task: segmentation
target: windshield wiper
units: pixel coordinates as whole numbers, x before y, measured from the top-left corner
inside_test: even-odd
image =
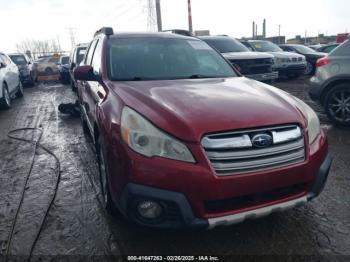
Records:
[[[199,74],[195,74],[190,76],[187,78],[192,79],[196,79],[211,78],[219,78],[216,76],[203,75]]]

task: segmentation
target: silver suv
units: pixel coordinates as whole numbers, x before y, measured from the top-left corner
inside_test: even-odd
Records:
[[[343,126],[350,126],[350,39],[335,49],[326,57],[318,60],[316,66],[317,68],[315,76],[310,79],[310,88],[309,93],[311,98],[315,100],[319,100],[324,107],[327,114],[334,123]]]

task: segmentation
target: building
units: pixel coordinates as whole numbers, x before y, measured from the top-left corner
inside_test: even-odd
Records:
[[[285,44],[286,40],[286,37],[284,36],[274,36],[272,37],[268,37],[264,40],[266,40],[278,45],[281,44]]]
[[[292,39],[288,39],[287,42],[289,44],[304,44],[309,45],[326,44],[334,42],[336,42],[336,36],[326,36],[323,34],[319,34],[318,36],[314,37],[302,37],[301,35],[297,35],[296,37]]]

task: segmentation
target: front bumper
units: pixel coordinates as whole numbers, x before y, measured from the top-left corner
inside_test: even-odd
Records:
[[[186,196],[182,193],[146,186],[130,183],[125,187],[119,205],[122,212],[134,222],[143,226],[149,226],[157,228],[184,228],[211,229],[220,226],[226,226],[236,224],[244,221],[248,219],[253,219],[263,217],[275,212],[283,211],[300,206],[317,197],[323,190],[327,180],[332,161],[331,155],[327,154],[320,168],[310,191],[303,195],[296,198],[250,210],[230,215],[208,218],[197,218]],[[158,201],[164,208],[164,212],[168,212],[162,221],[156,224],[149,224],[138,221],[133,214],[133,202],[139,199],[144,199]]]
[[[28,84],[33,82],[31,77],[30,73],[26,73],[28,72],[24,73],[20,72],[20,80],[22,83],[23,84]]]
[[[290,65],[279,67],[274,68],[274,70],[278,71],[281,74],[303,74],[306,69],[306,64],[293,64],[295,65]]]
[[[309,82],[309,95],[312,100],[316,101],[320,99],[323,89],[323,83],[316,75],[312,77]]]
[[[278,79],[279,75],[279,73],[277,72],[269,72],[271,73],[256,74],[248,75],[244,75],[248,78],[249,78],[259,81],[268,81]]]

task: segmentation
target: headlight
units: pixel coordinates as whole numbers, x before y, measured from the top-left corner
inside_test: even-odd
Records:
[[[320,122],[318,117],[314,110],[305,103],[299,99],[295,97],[293,98],[296,100],[298,108],[302,111],[307,119],[308,123],[308,127],[309,144],[312,144],[318,136],[320,134],[321,130]]]
[[[122,111],[121,126],[121,130],[123,141],[128,144],[129,147],[135,151],[145,156],[150,157],[157,156],[172,159],[193,163],[195,163],[195,160],[186,145],[174,138],[166,134],[157,128],[146,119],[138,113],[130,108],[126,107]]]

